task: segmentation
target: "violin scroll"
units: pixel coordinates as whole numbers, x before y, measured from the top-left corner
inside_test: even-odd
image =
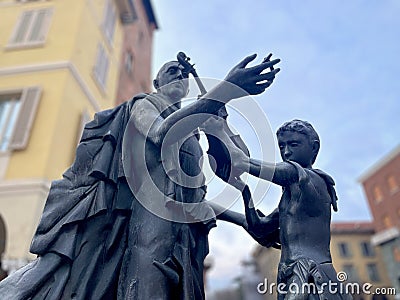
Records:
[[[183,66],[184,70],[187,74],[192,73],[193,75],[194,68],[194,64],[190,64],[190,57],[189,57],[183,52],[179,52],[177,55],[177,59],[179,63]]]

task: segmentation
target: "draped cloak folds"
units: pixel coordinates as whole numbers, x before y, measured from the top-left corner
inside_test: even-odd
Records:
[[[93,121],[87,123],[77,149],[75,161],[69,169],[65,171],[61,180],[53,181],[49,193],[40,222],[32,241],[30,252],[39,255],[37,259],[18,270],[0,283],[0,299],[117,299],[119,273],[127,245],[127,233],[134,197],[129,187],[123,170],[122,143],[125,129],[128,123],[133,105],[136,100],[146,98],[148,94],[139,94],[131,100],[111,109],[96,113]],[[42,266],[40,271],[38,265]]]

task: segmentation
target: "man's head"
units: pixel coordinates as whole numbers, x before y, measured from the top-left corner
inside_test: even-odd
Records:
[[[319,136],[310,123],[309,122],[296,119],[285,123],[278,129],[277,134],[278,142],[282,159],[285,161],[290,160],[297,162],[304,167],[310,167],[315,162],[320,146]]]
[[[162,66],[157,74],[156,78],[153,82],[154,87],[157,89],[157,92],[165,95],[171,99],[171,100],[178,101],[187,95],[188,91],[188,86],[189,84],[187,79],[188,75],[184,70],[182,66],[176,61],[171,61],[166,63]]]

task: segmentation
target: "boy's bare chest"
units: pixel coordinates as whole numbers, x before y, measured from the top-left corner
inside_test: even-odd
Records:
[[[289,188],[284,188],[283,191],[282,196],[280,200],[278,208],[279,208],[280,215],[291,216],[296,215],[296,214],[300,208],[299,201],[296,200],[298,199],[292,199],[292,194]]]
[[[283,193],[279,205],[279,213],[294,218],[304,218],[308,216],[312,216],[315,217],[323,213],[324,210],[329,209],[331,200],[325,183],[322,178],[316,175],[318,177],[303,184],[295,184],[289,187],[283,188]]]

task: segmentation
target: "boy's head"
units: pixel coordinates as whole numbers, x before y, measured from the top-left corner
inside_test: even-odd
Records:
[[[278,142],[281,154],[283,160],[293,160],[304,166],[311,166],[315,162],[320,146],[320,142],[318,134],[309,122],[296,119],[285,123],[277,130],[277,134]],[[292,153],[298,151],[297,155]]]

